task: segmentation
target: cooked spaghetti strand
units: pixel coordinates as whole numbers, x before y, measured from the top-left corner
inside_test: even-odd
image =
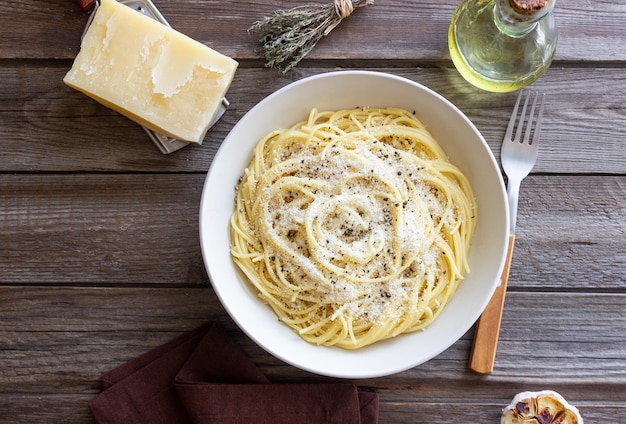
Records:
[[[434,320],[453,295],[468,269],[468,252],[476,222],[477,209],[469,181],[458,168],[449,162],[443,150],[413,114],[400,108],[358,108],[350,110],[311,112],[306,120],[288,129],[273,131],[260,140],[237,188],[234,212],[230,221],[232,258],[258,291],[259,297],[269,304],[279,319],[311,343],[354,349],[391,337],[425,328]]]

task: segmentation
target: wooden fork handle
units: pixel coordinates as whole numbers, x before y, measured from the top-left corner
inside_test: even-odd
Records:
[[[501,284],[496,289],[490,301],[477,322],[469,364],[469,368],[476,372],[484,374],[493,372],[500,329],[502,314],[507,287],[510,268],[514,245],[515,235],[511,234],[509,237],[507,254],[505,263],[501,278]]]

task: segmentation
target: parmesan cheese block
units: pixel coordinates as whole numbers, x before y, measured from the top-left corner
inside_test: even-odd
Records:
[[[232,81],[238,62],[114,0],[102,0],[83,38],[80,51],[64,79],[65,83],[152,130],[183,141],[201,143]]]

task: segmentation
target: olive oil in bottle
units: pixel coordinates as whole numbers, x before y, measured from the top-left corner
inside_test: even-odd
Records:
[[[458,71],[467,81],[484,90],[495,92],[508,92],[517,90],[534,82],[549,68],[556,49],[557,39],[557,32],[552,10],[556,0],[462,0],[453,15],[449,30],[448,41],[451,58]]]

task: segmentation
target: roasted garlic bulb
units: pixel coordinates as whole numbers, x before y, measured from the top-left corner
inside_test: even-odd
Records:
[[[501,424],[583,424],[583,420],[577,408],[571,405],[557,392],[550,390],[535,392],[523,392],[516,395],[508,406],[503,411],[501,419]]]

